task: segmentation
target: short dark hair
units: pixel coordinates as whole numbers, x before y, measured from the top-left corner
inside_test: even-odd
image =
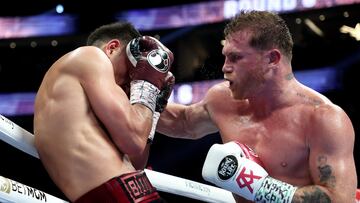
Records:
[[[131,40],[142,35],[139,32],[131,23],[127,22],[122,22],[118,21],[120,22],[116,22],[100,26],[92,32],[90,34],[87,39],[87,45],[90,45],[99,47],[104,43],[112,39],[118,39],[126,44]]]
[[[274,48],[278,48],[290,61],[292,57],[293,42],[291,34],[288,27],[283,19],[278,15],[274,13],[266,11],[241,11],[240,13],[233,17],[229,23],[226,26],[224,30],[225,38],[234,33],[238,31],[248,30],[252,32],[252,37],[250,40],[250,46],[260,50],[264,50]]]

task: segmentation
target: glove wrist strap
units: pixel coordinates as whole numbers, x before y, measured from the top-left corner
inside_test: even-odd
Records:
[[[258,203],[282,202],[286,202],[290,203],[291,202],[297,188],[298,187],[292,186],[292,185],[275,179],[269,176],[267,176],[264,180],[261,186],[257,192],[256,193],[255,197],[254,202]]]
[[[147,143],[151,144],[153,141],[155,134],[156,128],[160,115],[160,113],[155,111],[153,114],[153,117],[152,126],[151,130],[149,134]]]
[[[147,107],[153,112],[155,111],[156,104],[156,100],[160,91],[157,87],[150,83],[146,81],[142,80],[135,80],[130,82],[130,103],[133,104],[138,103],[143,105]]]

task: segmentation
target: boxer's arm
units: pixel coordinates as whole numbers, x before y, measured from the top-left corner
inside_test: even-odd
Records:
[[[147,144],[144,150],[139,154],[133,154],[129,155],[129,157],[131,161],[132,164],[136,170],[143,170],[147,166],[149,155],[151,147],[151,145],[149,144]]]
[[[312,128],[307,137],[310,151],[310,170],[314,185],[299,188],[293,198],[294,202],[322,202],[354,202],[357,183],[357,178],[353,155],[354,143],[354,131],[350,120],[343,110],[338,107],[330,106],[323,107],[320,107],[315,110],[314,118],[311,123]]]
[[[224,100],[222,96],[218,94],[220,90],[219,85],[215,85],[214,87],[210,88],[203,99],[197,103],[190,105],[185,105],[179,104],[169,103],[160,117],[157,127],[156,131],[168,136],[176,138],[194,139],[198,139],[206,135],[217,132],[218,129],[213,120],[212,115],[216,116],[213,110],[219,108],[222,104],[218,105],[214,100]]]
[[[217,132],[217,128],[212,121],[207,110],[206,110],[204,101],[199,101],[201,102],[188,106],[179,104],[169,103],[160,117],[157,127],[156,131],[161,133],[170,137],[178,138],[193,139],[198,139],[208,134],[212,133]]]
[[[131,105],[127,96],[123,90],[116,84],[112,64],[100,49],[89,48],[92,50],[82,54],[73,65],[78,71],[78,77],[80,78],[80,82],[89,100],[90,105],[96,116],[105,127],[114,142],[124,154],[140,154],[144,149],[151,126],[152,119],[152,111],[144,105],[138,104]]]
[[[152,126],[151,131],[148,137],[147,144],[145,150],[139,155],[130,156],[131,161],[134,167],[138,170],[144,169],[147,165],[150,149],[150,147],[153,141],[155,134],[156,127],[161,113],[162,113],[167,105],[167,104],[175,83],[175,78],[171,72],[168,72],[168,74],[165,80],[163,88],[157,98],[155,111],[153,114]]]

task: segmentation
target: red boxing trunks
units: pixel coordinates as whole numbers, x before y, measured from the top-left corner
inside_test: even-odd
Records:
[[[151,184],[144,171],[138,171],[136,172],[124,174],[118,177],[113,178],[88,192],[75,201],[75,203],[132,203],[161,203],[166,202],[161,199],[157,191]]]

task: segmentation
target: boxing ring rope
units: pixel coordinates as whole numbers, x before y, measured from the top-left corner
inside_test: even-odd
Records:
[[[199,200],[206,202],[223,203],[235,203],[232,193],[223,189],[182,178],[146,169],[144,169],[150,181],[158,191],[165,192]],[[5,177],[0,176],[0,202],[9,203],[23,202],[32,203],[48,202],[51,203],[65,203],[66,201],[31,187]],[[34,146],[34,135],[0,114],[0,136],[1,140],[18,149],[34,157],[39,158],[39,156]]]

